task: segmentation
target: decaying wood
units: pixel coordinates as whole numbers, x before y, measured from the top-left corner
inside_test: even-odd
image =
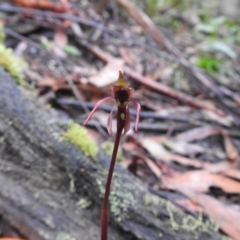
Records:
[[[101,206],[102,193],[106,177],[104,168],[109,166],[109,158],[100,151],[98,155],[98,162],[96,163],[89,158],[85,157],[81,151],[62,139],[63,130],[58,127],[54,115],[30,101],[18,88],[12,80],[10,76],[0,69],[0,213],[17,229],[30,240],[50,240],[73,239],[80,240],[99,239],[99,210]],[[160,239],[211,239],[221,239],[220,235],[212,230],[206,232],[202,230],[188,231],[181,227],[185,214],[162,199],[151,194],[148,190],[147,186],[119,166],[116,166],[110,199],[111,225],[109,233],[110,239],[145,239],[149,240]],[[89,200],[93,203],[87,210],[80,207],[79,200]],[[174,222],[170,218],[170,214],[181,228],[176,232],[172,228]]]

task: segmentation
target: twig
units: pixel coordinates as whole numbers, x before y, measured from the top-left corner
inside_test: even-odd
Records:
[[[132,42],[134,41],[128,37],[125,36],[120,32],[113,30],[110,29],[101,24],[94,21],[81,18],[77,16],[72,15],[65,13],[57,13],[49,11],[44,11],[20,7],[12,6],[13,5],[0,4],[0,11],[8,12],[23,13],[30,14],[34,16],[46,17],[55,18],[66,20],[68,20],[85,25],[95,28],[99,29],[102,31],[110,34],[121,39],[129,40]]]
[[[177,91],[170,87],[162,84],[151,79],[143,76],[128,67],[125,67],[124,70],[126,74],[127,74],[136,81],[152,89],[160,92],[180,101],[193,107],[199,109],[206,109],[214,112],[218,114],[219,115],[223,116],[225,115],[223,111],[207,104],[206,103],[195,98],[178,91]]]
[[[219,109],[217,109],[214,107],[208,105],[204,102],[173,89],[161,83],[154,81],[150,78],[149,77],[145,77],[133,70],[126,66],[124,68],[124,72],[137,82],[146,86],[156,91],[160,92],[180,101],[198,109],[206,109],[214,112],[222,116],[224,115],[224,112]],[[113,60],[113,57],[94,46],[88,46],[90,45],[86,46],[96,55],[101,59],[107,63]]]
[[[0,10],[7,12],[24,13],[30,14],[34,16],[44,17],[48,17],[60,19],[68,20],[81,24],[98,29],[103,32],[110,34],[113,36],[124,40],[124,44],[131,45],[129,46],[135,45],[143,47],[148,49],[152,51],[156,51],[156,46],[150,43],[147,44],[143,42],[138,40],[135,36],[130,36],[132,37],[126,36],[121,32],[114,30],[110,29],[99,23],[94,21],[81,18],[80,17],[68,14],[63,14],[47,11],[43,11],[18,7],[10,5],[0,4]],[[158,50],[158,54],[161,56],[166,55],[166,53]],[[164,57],[172,58],[172,56],[168,55]],[[79,40],[78,37],[77,40]]]

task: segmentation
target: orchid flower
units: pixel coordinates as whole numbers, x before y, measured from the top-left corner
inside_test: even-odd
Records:
[[[111,100],[115,100],[116,104],[112,109],[108,118],[107,125],[108,132],[111,137],[112,135],[112,117],[114,109],[117,107],[118,110],[117,115],[117,131],[121,128],[125,129],[124,130],[123,134],[126,134],[130,127],[130,117],[128,105],[129,103],[133,103],[136,105],[137,111],[136,119],[135,124],[135,131],[137,131],[138,127],[140,111],[141,108],[139,103],[134,100],[131,100],[130,98],[134,91],[134,89],[130,87],[128,87],[128,84],[124,79],[122,74],[120,70],[119,73],[119,78],[117,82],[111,87],[112,92],[112,96],[107,97],[99,101],[90,113],[86,120],[85,120],[84,124],[85,126],[99,107],[101,105],[106,102]]]
[[[117,108],[117,131],[110,165],[106,185],[101,215],[101,240],[107,240],[108,215],[108,200],[110,191],[111,181],[112,177],[118,149],[120,140],[122,133],[126,134],[130,127],[130,116],[128,104],[130,103],[134,103],[137,109],[137,113],[135,123],[135,131],[137,131],[138,127],[140,112],[141,107],[139,103],[135,101],[130,99],[134,91],[134,89],[128,86],[128,83],[124,79],[120,70],[119,73],[119,78],[117,82],[111,87],[112,92],[112,96],[107,97],[99,101],[90,113],[86,120],[85,119],[84,125],[88,123],[99,106],[106,102],[110,100],[115,100],[116,104],[112,109],[108,118],[107,125],[108,132],[112,137],[112,117],[114,109]]]

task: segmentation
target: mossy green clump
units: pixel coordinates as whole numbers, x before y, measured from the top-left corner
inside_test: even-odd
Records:
[[[181,223],[179,223],[175,221],[173,211],[174,207],[172,204],[168,203],[167,206],[167,210],[169,215],[170,221],[171,226],[174,231],[178,231],[181,229],[186,230],[186,231],[195,233],[195,237],[197,237],[197,233],[198,229],[199,231],[208,233],[209,232],[215,231],[217,232],[219,228],[216,224],[209,220],[208,219],[204,220],[202,216],[202,213],[199,214],[198,218],[194,218],[193,216],[186,216],[184,219],[183,218]]]
[[[3,26],[1,22],[0,23],[0,44],[3,44],[5,39],[5,32],[3,30]]]
[[[9,72],[11,76],[15,79],[16,83],[22,86],[26,86],[27,84],[24,78],[23,71],[23,70],[27,68],[28,64],[22,59],[14,55],[14,54],[11,48],[6,48],[4,44],[5,35],[3,29],[2,25],[0,23],[0,66],[2,66],[5,70]]]
[[[96,156],[98,152],[98,148],[91,138],[88,135],[86,129],[78,124],[71,122],[69,125],[68,129],[64,134],[64,139],[70,142],[79,148],[85,155],[90,157],[95,160],[96,160]]]
[[[207,73],[212,74],[219,71],[220,68],[222,64],[222,61],[210,56],[206,55],[204,56],[199,57],[197,62],[196,65],[200,68],[204,69]]]

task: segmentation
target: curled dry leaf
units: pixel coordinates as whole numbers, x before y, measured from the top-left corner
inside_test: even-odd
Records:
[[[180,141],[176,141],[165,138],[163,142],[164,146],[165,146],[170,149],[174,152],[183,155],[191,155],[199,153],[203,153],[205,150],[204,148],[196,144],[192,144],[185,142]]]
[[[198,140],[202,140],[209,137],[220,133],[220,132],[219,128],[217,128],[210,126],[203,126],[195,128],[194,128],[187,131],[181,133],[176,136],[175,135],[175,140],[179,141],[190,142],[196,141]]]
[[[225,148],[228,160],[232,163],[237,163],[239,161],[239,157],[238,152],[235,147],[229,136],[226,131],[221,130],[223,131],[221,131],[222,135],[223,135]]]
[[[143,144],[143,146],[151,155],[157,159],[159,159],[162,155],[166,155],[170,153],[160,144],[153,140],[149,138],[145,138],[141,140],[140,139],[142,146]]]
[[[145,161],[148,166],[156,176],[157,178],[161,180],[162,174],[161,170],[160,169],[156,163],[152,160],[148,158],[142,154],[141,154],[137,152],[135,152],[135,155],[139,156],[139,157]]]
[[[179,164],[187,166],[191,166],[192,167],[202,169],[200,168],[205,168],[211,165],[212,164],[204,163],[203,163],[197,160],[198,159],[189,158],[174,154],[166,154],[161,156],[161,160],[163,160],[169,162],[177,162]]]
[[[56,91],[60,89],[67,89],[67,90],[71,89],[69,85],[67,84],[65,79],[61,77],[53,76],[55,75],[49,76],[48,77],[47,73],[42,76],[38,73],[34,71],[28,69],[25,73],[29,78],[34,80],[37,81],[37,87],[41,88],[45,87],[49,87],[50,88],[54,91]]]
[[[102,69],[96,74],[90,77],[89,80],[90,83],[100,88],[114,83],[118,77],[118,71],[120,70],[122,71],[124,65],[124,61],[122,59],[118,58],[114,58]]]
[[[156,160],[160,160],[166,162],[176,162],[183,165],[191,166],[195,168],[205,168],[212,164],[205,163],[202,163],[200,162],[196,159],[189,158],[174,154],[171,153],[166,149],[164,147],[161,143],[162,142],[164,142],[165,138],[160,137],[160,143],[157,138],[153,137],[154,138],[145,138],[140,140],[140,141],[143,146]]]
[[[240,180],[240,171],[236,169],[228,169],[222,172],[224,175],[225,175],[234,179]]]
[[[218,123],[223,126],[230,127],[232,126],[234,122],[234,118],[230,115],[224,116],[225,117],[220,117],[219,114],[214,113],[216,112],[210,111],[207,109],[205,109],[201,111],[205,119],[210,121]]]
[[[229,193],[240,193],[240,182],[234,180],[218,174],[214,174],[203,170],[201,171],[189,171],[185,173],[179,175],[173,178],[165,178],[164,181],[164,186],[167,188],[175,190],[185,189],[189,189],[195,192],[208,192],[210,187],[212,186],[217,187],[223,190],[224,192]]]

